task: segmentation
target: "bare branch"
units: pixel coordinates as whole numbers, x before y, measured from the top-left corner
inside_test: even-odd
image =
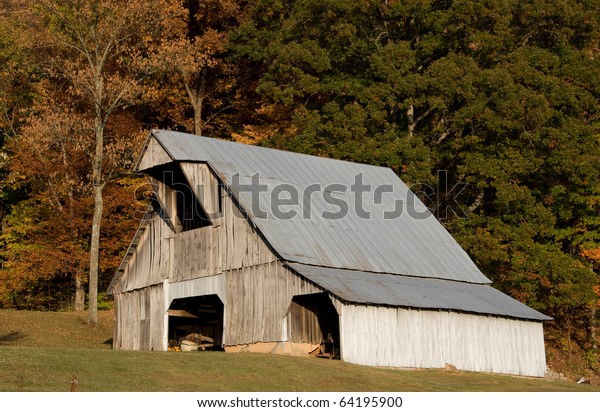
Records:
[[[484,196],[484,189],[481,189],[478,195],[472,204],[467,209],[469,214],[473,213],[481,204],[483,200]]]

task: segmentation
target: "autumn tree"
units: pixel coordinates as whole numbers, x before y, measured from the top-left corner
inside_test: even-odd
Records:
[[[181,1],[163,0],[160,5],[161,19],[157,26],[147,28],[146,38],[146,50],[140,51],[139,70],[146,75],[148,88],[146,92],[153,107],[158,109],[159,116],[176,126],[182,126],[188,131],[200,135],[212,126],[220,115],[231,109],[231,96],[234,92],[236,66],[226,59],[226,47],[230,30],[236,28],[243,14],[241,3],[233,0],[210,0],[206,1],[192,0]],[[214,129],[228,129],[222,123]]]
[[[59,100],[47,98],[32,108],[32,115],[20,134],[10,140],[7,148],[11,155],[6,185],[15,190],[27,191],[27,198],[16,203],[7,217],[5,230],[0,237],[4,245],[0,253],[5,262],[0,274],[2,287],[0,302],[12,307],[42,309],[66,309],[73,301],[75,310],[83,310],[85,277],[89,268],[89,226],[92,219],[93,205],[89,152],[93,147],[90,119]],[[109,219],[104,219],[102,238],[103,245],[100,273],[113,272],[135,223],[132,219],[135,205],[131,194],[137,181],[126,174],[118,173],[118,177],[106,185],[104,200]],[[118,124],[132,121],[123,113],[115,113],[108,132],[136,136],[137,130]],[[122,162],[126,156],[122,152],[117,158],[109,149],[109,156]]]
[[[0,8],[0,223],[10,210],[12,204],[20,198],[20,194],[12,191],[6,184],[6,176],[9,160],[9,154],[4,148],[9,139],[18,134],[28,115],[28,109],[33,103],[36,94],[33,86],[40,76],[40,70],[34,63],[34,58],[27,52],[33,45],[32,40],[19,26],[20,19],[16,17],[26,13],[27,5],[24,0],[2,0]]]
[[[103,191],[111,176],[111,169],[107,164],[107,145],[115,142],[106,133],[109,121],[116,110],[134,101],[139,92],[137,81],[127,74],[127,60],[133,47],[141,41],[137,36],[141,25],[150,22],[155,10],[143,1],[99,0],[90,1],[70,0],[44,0],[34,5],[45,32],[46,46],[53,51],[48,57],[48,75],[67,81],[74,106],[82,108],[90,123],[90,135],[94,138],[90,155],[90,178],[94,201],[89,254],[89,322],[94,326],[97,322],[97,302],[101,228],[104,205]]]
[[[3,256],[6,261],[4,269],[5,283],[11,290],[11,305],[18,307],[46,307],[58,308],[68,300],[71,288],[49,288],[54,290],[53,296],[35,296],[34,292],[40,285],[70,283],[72,278],[75,282],[74,309],[84,310],[84,276],[88,270],[89,257],[86,249],[81,243],[86,237],[83,232],[87,232],[87,219],[91,215],[82,213],[85,209],[85,199],[89,197],[88,183],[80,171],[89,169],[85,150],[90,144],[89,122],[73,110],[62,109],[58,101],[45,101],[32,109],[32,116],[21,132],[8,143],[10,154],[10,171],[7,182],[14,190],[25,189],[30,193],[28,198],[16,204],[8,219],[6,229],[2,236],[5,246]],[[28,296],[29,303],[25,303],[19,296]]]

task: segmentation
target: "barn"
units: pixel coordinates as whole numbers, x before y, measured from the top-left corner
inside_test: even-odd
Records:
[[[226,351],[250,351],[306,355],[330,345],[329,352],[348,362],[364,365],[393,367],[442,368],[449,364],[463,370],[543,377],[546,368],[542,321],[551,319],[496,290],[447,231],[391,169],[270,149],[170,131],[153,130],[145,143],[136,168],[146,175],[153,191],[150,210],[146,213],[108,290],[115,302],[114,349],[167,351],[169,342],[193,331],[205,337],[215,346]]]

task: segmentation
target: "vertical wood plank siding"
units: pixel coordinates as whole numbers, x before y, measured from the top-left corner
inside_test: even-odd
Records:
[[[173,228],[177,227],[179,223],[176,218],[176,192],[169,186],[163,182],[149,175],[147,175],[148,180],[153,190],[160,205],[170,222]]]
[[[241,214],[232,200],[226,192],[218,189],[218,182],[205,164],[183,164],[183,169],[195,179],[208,179],[208,183],[199,180],[193,187],[203,188],[204,197],[210,206],[208,209],[214,225],[175,234],[161,218],[156,216],[147,224],[121,278],[120,284],[116,291],[129,291],[159,283],[168,278],[174,282],[216,275],[225,270],[252,266],[276,261],[277,257],[271,251],[256,231]],[[173,203],[164,199],[167,195],[166,186],[157,181],[157,194],[165,204]],[[167,212],[174,213],[174,207],[169,207]],[[223,197],[220,201],[213,197],[219,195]],[[170,238],[174,239],[172,252]],[[171,254],[173,261],[172,269],[170,265]],[[222,210],[219,214],[219,204]]]
[[[161,284],[115,295],[115,334],[113,338],[113,348],[118,349],[145,350],[165,350],[163,339],[165,304],[163,294],[163,285]]]
[[[312,311],[296,302],[292,301],[290,304],[289,309],[286,315],[286,327],[288,340],[294,342],[314,343],[317,344],[321,342],[323,338],[319,322],[315,311]]]
[[[341,328],[342,358],[348,362],[372,366],[413,367],[422,368],[443,368],[447,362],[462,370],[489,372],[533,376],[544,376],[546,367],[542,323],[495,317],[443,311],[431,311],[356,305],[342,305]]]
[[[180,281],[218,274],[225,270],[237,269],[276,261],[277,257],[273,254],[254,229],[241,214],[232,200],[226,192],[218,189],[218,182],[206,164],[192,163],[182,163],[182,169],[193,186],[197,196],[205,199],[203,205],[211,218],[213,225],[190,231],[178,233],[174,239],[174,272],[171,281]],[[221,199],[216,198],[220,195]]]
[[[192,189],[198,200],[211,219],[220,217],[219,204],[219,188],[216,179],[206,164],[196,163],[180,163],[183,172],[191,186]]]
[[[182,164],[182,169],[199,197],[202,190],[203,204],[214,225],[175,234],[161,218],[156,216],[148,224],[126,267],[115,295],[116,319],[114,348],[125,349],[150,349],[165,348],[164,341],[165,331],[162,326],[165,322],[165,314],[173,299],[212,294],[217,294],[225,304],[224,321],[230,325],[231,344],[258,342],[268,338],[277,341],[287,340],[287,336],[282,336],[282,325],[293,294],[305,290],[321,292],[285,269],[255,230],[241,214],[227,192],[218,188],[218,181],[206,164]],[[162,285],[163,280],[168,279],[167,298],[163,293],[158,301],[162,302],[161,311],[150,310],[151,315],[146,315],[144,289]],[[157,181],[156,186],[158,199],[172,216],[176,208],[172,205],[174,197],[165,185]],[[278,302],[276,310],[271,311],[269,297]],[[225,283],[234,284],[228,291],[225,287]],[[162,324],[160,329],[156,327],[155,322]],[[261,314],[258,318],[249,314]]]
[[[218,275],[179,282],[169,283],[169,288],[167,308],[173,300],[176,299],[216,294],[226,307],[227,301],[227,296],[225,284],[225,274],[220,274]]]
[[[288,327],[284,327],[285,319],[293,296],[307,294],[323,292],[315,286],[303,280],[284,267],[281,261],[226,271],[227,299],[229,303],[227,319],[225,323],[224,345],[235,345],[262,342],[288,341]]]
[[[137,169],[140,170],[144,170],[156,166],[168,163],[172,161],[171,157],[167,154],[160,144],[154,139],[150,139],[148,146],[143,156],[140,160]]]
[[[169,271],[169,238],[174,234],[165,222],[156,215],[146,226],[142,234],[134,251],[127,264],[116,291],[129,291],[147,286],[161,283],[168,277]]]

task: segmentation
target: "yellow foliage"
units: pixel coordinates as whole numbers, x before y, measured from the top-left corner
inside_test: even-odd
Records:
[[[586,258],[592,260],[596,262],[600,262],[600,248],[595,248],[593,249],[588,249],[581,251],[581,255]]]

